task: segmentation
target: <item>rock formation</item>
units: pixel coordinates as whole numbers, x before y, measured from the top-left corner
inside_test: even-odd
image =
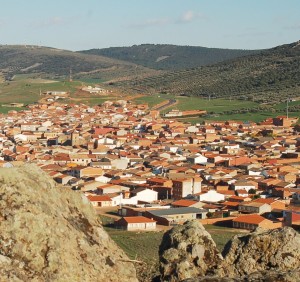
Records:
[[[257,271],[271,270],[278,271],[284,271],[300,268],[300,234],[290,227],[280,228],[281,229],[269,230],[259,229],[249,234],[243,235],[235,235],[232,240],[228,242],[224,249],[223,253],[224,261],[223,265],[224,275],[232,277],[247,275]]]
[[[187,281],[191,282],[204,281],[218,282],[241,281],[285,281],[290,282],[299,281],[300,267],[300,234],[290,227],[286,227],[274,230],[268,230],[258,229],[254,232],[244,235],[235,236],[232,240],[228,242],[223,251],[223,256],[219,253],[210,235],[198,221],[188,221],[184,225],[175,227],[164,235],[160,248],[160,266],[161,278],[165,281]]]
[[[299,268],[294,270],[284,271],[268,271],[256,272],[249,275],[238,278],[218,277],[204,277],[192,278],[184,280],[183,282],[299,282],[300,272]]]
[[[71,281],[75,282],[90,281],[137,281],[134,265],[130,262],[125,254],[116,245],[102,228],[94,211],[87,199],[81,193],[58,187],[44,172],[34,165],[26,165],[19,168],[0,169],[0,273],[1,281]]]
[[[210,235],[198,221],[187,221],[184,225],[179,225],[164,234],[159,250],[160,260],[160,269],[162,276],[162,280],[167,281],[180,281],[187,278],[205,275],[217,267],[222,261],[222,257]]]

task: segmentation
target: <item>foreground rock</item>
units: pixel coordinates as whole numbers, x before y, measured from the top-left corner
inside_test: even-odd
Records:
[[[161,279],[164,281],[180,281],[188,278],[207,275],[214,269],[218,267],[222,261],[222,257],[210,235],[198,221],[194,220],[195,221],[189,221],[182,225],[177,226],[165,233],[159,250]]]
[[[285,271],[265,271],[253,273],[249,275],[241,277],[242,278],[214,277],[205,277],[193,278],[184,280],[184,282],[299,282],[300,272],[299,268],[295,270]]]
[[[290,227],[284,227],[284,228],[273,230],[265,230],[261,229],[249,234],[236,236],[225,246],[223,253],[224,260],[222,269],[225,273],[219,272],[219,275],[223,276],[236,277],[250,274],[255,272],[268,270],[281,271],[291,270],[300,268],[300,234]]]
[[[100,225],[93,209],[86,198],[79,193],[56,187],[53,181],[37,167],[32,165],[27,165],[20,168],[0,169],[0,273],[1,281],[74,281],[137,281],[134,266],[110,238]]]

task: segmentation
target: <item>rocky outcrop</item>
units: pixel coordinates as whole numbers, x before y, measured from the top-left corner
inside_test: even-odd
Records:
[[[290,282],[299,281],[300,263],[300,234],[290,227],[286,227],[274,230],[270,230],[258,229],[251,233],[242,235],[234,236],[232,240],[228,242],[223,251],[223,256],[219,253],[209,233],[205,231],[204,227],[196,221],[188,221],[184,225],[175,227],[164,235],[160,248],[160,269],[162,281],[205,281],[218,282],[241,281],[288,281]]]
[[[161,279],[164,281],[180,281],[189,278],[199,276],[203,276],[210,273],[214,269],[218,267],[222,261],[222,257],[210,235],[198,221],[194,220],[195,221],[189,221],[182,225],[177,226],[164,234],[159,250]]]
[[[19,168],[0,169],[0,273],[1,281],[36,281],[40,282],[47,281],[131,281],[137,281],[134,265],[128,261],[127,256],[116,245],[102,228],[94,211],[85,196],[78,192],[71,191],[65,188],[56,187],[55,183],[41,170],[33,165],[27,165]]]
[[[249,275],[238,278],[218,277],[206,277],[192,278],[184,280],[183,282],[299,282],[300,272],[299,268],[294,270],[284,271],[268,271],[256,272]]]
[[[225,247],[223,253],[224,260],[223,265],[224,276],[228,276],[233,277],[247,275],[259,271],[271,270],[278,271],[283,271],[300,268],[300,234],[290,227],[283,228],[272,230],[266,230],[260,229],[248,234],[235,236]]]

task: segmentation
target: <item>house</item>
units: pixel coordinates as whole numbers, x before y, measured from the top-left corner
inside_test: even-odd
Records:
[[[128,230],[126,231],[146,230],[152,230],[156,229],[156,221],[152,219],[142,216],[134,216],[132,217],[123,217],[115,222],[115,227],[121,229]]]
[[[238,207],[238,211],[242,213],[249,213],[262,214],[267,212],[271,212],[271,206],[267,203],[262,202],[258,202],[250,201],[251,202],[246,202],[240,203]]]
[[[217,202],[224,201],[225,199],[225,195],[217,192],[216,190],[210,190],[206,192],[198,194],[197,197],[199,201],[208,202]]]
[[[94,207],[108,207],[112,206],[112,199],[109,197],[105,195],[88,195],[87,197],[88,199]]]
[[[190,220],[198,218],[206,218],[206,215],[208,211],[204,209],[200,209],[192,207],[183,207],[179,208],[176,208],[164,209],[148,211],[145,212],[145,216],[152,219],[157,220],[158,224],[165,225],[169,226],[175,224],[181,224],[188,220]]]
[[[252,181],[236,181],[236,182],[232,184],[233,189],[236,190],[247,190],[245,191],[249,192],[249,190],[254,189],[252,190],[256,190],[258,186],[258,184]]]
[[[259,227],[267,229],[273,229],[282,227],[282,222],[274,222],[256,214],[252,214],[250,215],[246,215],[240,216],[232,220],[232,224],[233,228],[239,228],[251,230],[255,230],[258,226]]]
[[[201,192],[201,185],[202,179],[198,177],[193,177],[195,178],[187,178],[175,180],[173,180],[173,195],[174,199],[180,199],[189,195],[196,194]]]
[[[175,201],[171,203],[171,206],[176,208],[177,207],[198,207],[204,204],[197,201],[184,199],[180,199],[180,200]]]
[[[197,155],[192,155],[187,157],[187,162],[194,164],[206,164],[208,159],[208,158],[200,154],[195,154]]]
[[[284,210],[286,205],[285,202],[277,198],[259,198],[252,201],[254,202],[261,203],[265,203],[271,206],[271,210],[278,209]]]
[[[142,187],[140,188],[138,188],[131,191],[131,196],[136,196],[138,201],[144,202],[151,203],[158,200],[158,192],[153,190]]]
[[[300,224],[300,210],[286,210],[284,214],[285,220],[285,224],[286,226],[290,226],[297,225],[297,226],[299,230]]]

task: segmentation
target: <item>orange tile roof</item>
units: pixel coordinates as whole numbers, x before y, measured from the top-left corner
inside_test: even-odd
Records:
[[[152,222],[156,222],[156,221],[143,216],[134,216],[132,217],[123,217],[124,220],[128,223],[139,223],[150,222],[148,223]]]
[[[105,195],[88,195],[87,198],[92,202],[98,202],[107,201],[111,201],[113,200],[109,197]]]
[[[238,218],[233,219],[233,222],[247,223],[250,224],[258,224],[267,219],[265,219],[265,218],[259,215],[255,214],[249,214],[251,215],[247,215],[236,217]]]
[[[176,201],[172,203],[172,206],[175,206],[188,207],[197,203],[197,201],[182,199],[177,201]]]
[[[227,206],[236,207],[241,203],[237,202],[225,201],[227,202],[222,203],[222,205]]]

